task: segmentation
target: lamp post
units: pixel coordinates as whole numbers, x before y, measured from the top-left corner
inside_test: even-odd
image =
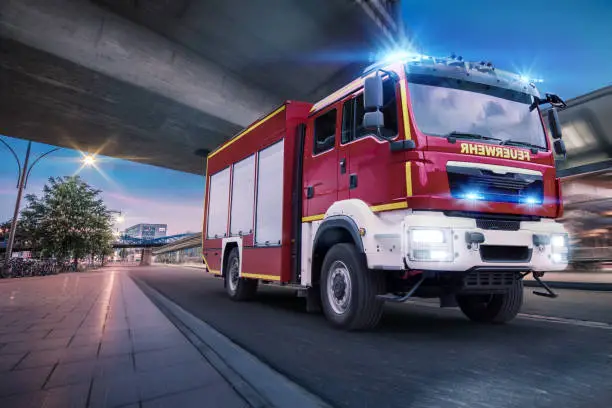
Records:
[[[122,223],[124,220],[124,218],[122,214],[122,211],[112,210],[108,210],[109,213],[119,214],[118,215],[115,220],[115,223]],[[119,240],[121,236],[119,230],[119,228],[116,228],[116,231],[112,233],[114,234],[116,239]],[[118,255],[117,254],[116,251],[114,256]]]
[[[118,214],[118,215],[115,220],[116,223],[122,223],[124,220],[124,218],[122,214],[122,211],[114,210],[108,210],[108,213],[111,213]],[[117,230],[118,232],[118,227]]]
[[[7,243],[5,261],[5,266],[8,266],[9,259],[11,259],[18,218],[20,205],[24,189],[27,187],[27,182],[32,169],[41,159],[49,154],[61,149],[62,148],[54,148],[42,154],[34,160],[28,168],[32,142],[28,141],[26,153],[24,160],[23,166],[22,166],[18,156],[12,147],[4,140],[0,137],[0,142],[4,144],[14,156],[18,166],[18,172],[17,187],[18,191],[11,225],[9,233],[9,239]]]

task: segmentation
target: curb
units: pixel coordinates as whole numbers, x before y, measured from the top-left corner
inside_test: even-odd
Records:
[[[140,279],[129,276],[143,292],[160,310],[188,339],[220,374],[225,378],[251,407],[258,408],[278,407],[307,408],[316,407],[331,408],[331,406],[274,370],[207,324],[182,308],[167,298]]]
[[[552,288],[563,289],[585,290],[590,291],[612,291],[612,283],[586,282],[579,282],[557,281],[542,281]],[[530,280],[524,280],[524,286],[529,287],[541,287],[536,281]]]
[[[201,266],[193,264],[152,264],[152,266],[167,267],[172,267],[189,268],[201,270],[205,269],[203,265]]]

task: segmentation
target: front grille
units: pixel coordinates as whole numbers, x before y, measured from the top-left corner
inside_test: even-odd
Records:
[[[464,285],[467,288],[487,288],[494,287],[496,288],[511,287],[517,279],[519,275],[515,272],[505,271],[474,271],[465,276]]]
[[[522,246],[480,245],[480,253],[482,261],[487,262],[528,262],[531,258],[531,249],[526,246]]]
[[[477,227],[486,230],[495,230],[514,231],[518,231],[520,228],[520,221],[512,220],[503,220],[487,219],[481,218],[483,219],[476,219],[476,223]]]
[[[450,191],[451,195],[455,198],[466,199],[476,198],[480,200],[499,202],[541,204],[543,201],[543,181],[541,175],[516,173],[511,173],[499,174],[486,169],[462,167],[460,166],[448,165],[447,169]]]
[[[485,213],[481,212],[467,211],[448,210],[443,213],[449,217],[454,217],[481,218],[496,220],[523,221],[540,221],[541,217],[533,215],[525,215],[505,214]]]

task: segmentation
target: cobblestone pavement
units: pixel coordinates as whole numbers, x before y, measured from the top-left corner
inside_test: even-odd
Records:
[[[0,408],[51,407],[220,407],[227,408],[248,406],[227,382],[202,356],[197,350],[150,301],[131,280],[123,268],[117,267],[98,272],[65,274],[38,278],[26,278],[0,281]]]

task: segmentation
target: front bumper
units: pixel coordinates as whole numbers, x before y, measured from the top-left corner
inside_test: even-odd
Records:
[[[402,225],[402,233],[401,244],[405,263],[410,269],[442,271],[466,271],[476,268],[484,268],[501,269],[505,267],[513,269],[521,268],[527,271],[535,271],[540,272],[564,270],[567,266],[567,260],[559,261],[559,257],[555,256],[551,242],[534,245],[534,235],[541,237],[551,237],[557,234],[566,234],[563,225],[552,220],[530,221],[521,221],[519,230],[502,230],[482,229],[478,227],[475,219],[463,217],[449,217],[442,213],[430,212],[415,212],[405,216]],[[433,229],[446,229],[450,231],[449,237],[452,241],[452,256],[446,261],[416,260],[411,251],[412,242],[409,234],[416,228]],[[468,241],[471,236],[484,237],[484,242],[477,244]],[[479,233],[477,235],[465,233]]]

